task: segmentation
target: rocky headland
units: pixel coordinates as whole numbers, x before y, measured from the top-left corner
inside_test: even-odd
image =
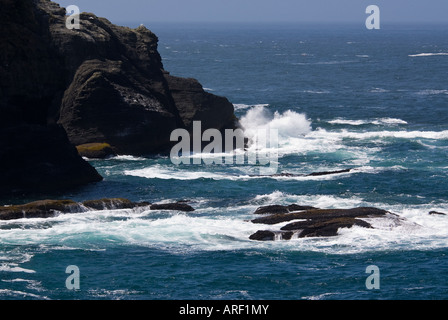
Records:
[[[148,155],[156,153],[167,152],[172,145],[170,134],[176,128],[191,129],[192,121],[202,120],[202,129],[214,128],[220,130],[236,128],[236,120],[233,105],[225,98],[205,92],[198,80],[181,78],[170,75],[163,67],[162,59],[157,49],[158,37],[144,26],[133,29],[116,25],[91,13],[80,13],[80,29],[67,29],[66,24],[66,10],[50,0],[0,0],[0,195],[23,195],[29,193],[59,191],[103,180],[97,171],[80,156],[101,157],[112,155]]]

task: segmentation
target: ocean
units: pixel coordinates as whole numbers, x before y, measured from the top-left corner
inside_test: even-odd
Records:
[[[43,198],[83,200],[117,197],[127,198],[133,201],[168,202],[187,200],[196,210],[192,212],[152,211],[141,209],[110,210],[61,215],[53,218],[0,221],[0,299],[61,300],[326,300],[438,300],[448,298],[448,215],[430,215],[429,211],[448,212],[448,25],[382,25],[381,30],[367,30],[364,25],[272,24],[146,24],[159,38],[159,50],[165,67],[172,75],[197,78],[208,92],[226,97],[234,104],[237,116],[246,130],[272,128],[278,129],[278,172],[291,175],[257,176],[258,166],[246,164],[174,164],[166,154],[147,157],[119,156],[103,160],[89,160],[105,180],[67,193],[48,194]],[[269,241],[252,241],[249,235],[273,227],[250,222],[258,206],[298,204],[324,208],[378,207],[398,215],[399,219],[371,219],[372,229],[357,227],[339,229],[339,236]],[[68,266],[78,266],[80,287],[71,291],[66,282],[71,275],[66,272]],[[377,287],[369,288],[367,267],[377,266]],[[321,176],[306,176],[311,172],[347,170],[351,172]],[[39,199],[37,198],[6,199],[2,205]]]

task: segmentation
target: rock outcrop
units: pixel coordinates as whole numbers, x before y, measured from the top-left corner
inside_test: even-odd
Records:
[[[79,156],[74,146],[70,143],[64,130],[56,124],[56,119],[52,117],[53,111],[57,109],[64,90],[64,73],[58,55],[52,48],[50,30],[51,14],[40,8],[41,2],[27,1],[1,0],[0,5],[0,162],[0,196],[15,195],[32,192],[45,192],[65,189],[103,180],[97,171]]]
[[[372,228],[371,224],[361,219],[364,218],[384,217],[391,213],[381,209],[369,207],[364,207],[348,209],[307,209],[304,205],[302,210],[296,212],[284,211],[280,212],[281,210],[276,213],[263,216],[252,220],[254,224],[262,224],[273,225],[285,222],[294,221],[285,225],[278,230],[260,230],[250,236],[250,240],[267,241],[271,241],[276,239],[289,240],[294,236],[298,238],[311,237],[322,237],[337,236],[339,228],[350,228],[354,226],[358,226],[366,228]],[[262,213],[266,214],[270,211],[264,209],[268,207],[261,207],[254,213],[258,214]],[[276,206],[280,207],[288,208],[288,206]],[[300,206],[294,205],[297,209]]]
[[[154,205],[148,202],[133,202],[124,198],[105,198],[103,199],[88,200],[81,202],[76,202],[72,200],[41,200],[21,205],[5,206],[0,206],[0,220],[14,220],[28,218],[50,218],[62,214],[70,214],[87,212],[92,211],[113,210],[134,209],[143,208],[143,210],[164,210],[188,212],[196,210],[186,203],[182,202],[169,203]]]
[[[157,51],[158,39],[156,35],[143,26],[133,29],[117,26],[90,13],[81,13],[80,18],[80,30],[70,30],[65,27],[65,15],[53,10],[55,18],[50,28],[52,39],[56,46],[59,56],[63,57],[63,63],[70,82],[62,97],[59,122],[65,129],[71,142],[76,145],[103,142],[108,143],[117,154],[145,155],[166,150],[172,145],[170,138],[171,132],[178,128],[191,129],[192,121],[202,121],[202,129],[215,128],[220,130],[235,127],[234,107],[226,98],[213,95],[204,91],[200,83],[194,79],[186,79],[173,76],[164,70],[161,57]]]
[[[194,208],[187,204],[188,203],[181,202],[177,202],[175,203],[153,204],[150,207],[151,210],[171,210],[189,212],[194,211]]]
[[[235,127],[234,107],[227,99],[205,92],[197,80],[172,77],[163,67],[162,60],[157,50],[158,37],[142,25],[135,29],[117,26],[90,13],[80,13],[80,29],[67,29],[66,24],[66,10],[50,0],[0,0],[0,123],[0,195],[61,190],[102,180],[101,175],[78,155],[75,146],[90,144],[106,144],[111,147],[104,153],[93,153],[93,157],[117,154],[144,155],[168,151],[174,142],[170,141],[171,132],[177,128],[190,128],[193,121],[201,120],[203,130],[214,128],[221,130]]]
[[[91,159],[103,159],[109,157],[116,156],[116,154],[108,143],[87,143],[89,144],[85,144],[76,146],[76,148],[80,156],[88,158]]]

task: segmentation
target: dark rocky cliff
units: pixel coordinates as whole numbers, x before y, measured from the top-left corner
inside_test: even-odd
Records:
[[[179,128],[189,129],[192,121],[201,120],[203,130],[210,128],[224,129],[235,127],[234,106],[225,98],[206,93],[197,80],[174,77],[164,70],[161,58],[157,50],[158,37],[143,26],[133,29],[114,25],[107,20],[88,13],[80,14],[80,30],[66,28],[66,10],[48,0],[0,0],[0,185],[0,193],[39,191],[65,188],[101,180],[97,172],[77,154],[75,146],[91,143],[104,143],[110,145],[116,154],[144,155],[168,150],[172,144],[169,140],[172,130]]]

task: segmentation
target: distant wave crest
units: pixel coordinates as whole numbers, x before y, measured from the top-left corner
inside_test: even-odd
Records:
[[[409,57],[420,57],[437,56],[448,56],[448,53],[442,52],[438,52],[440,53],[422,53],[409,55]]]

